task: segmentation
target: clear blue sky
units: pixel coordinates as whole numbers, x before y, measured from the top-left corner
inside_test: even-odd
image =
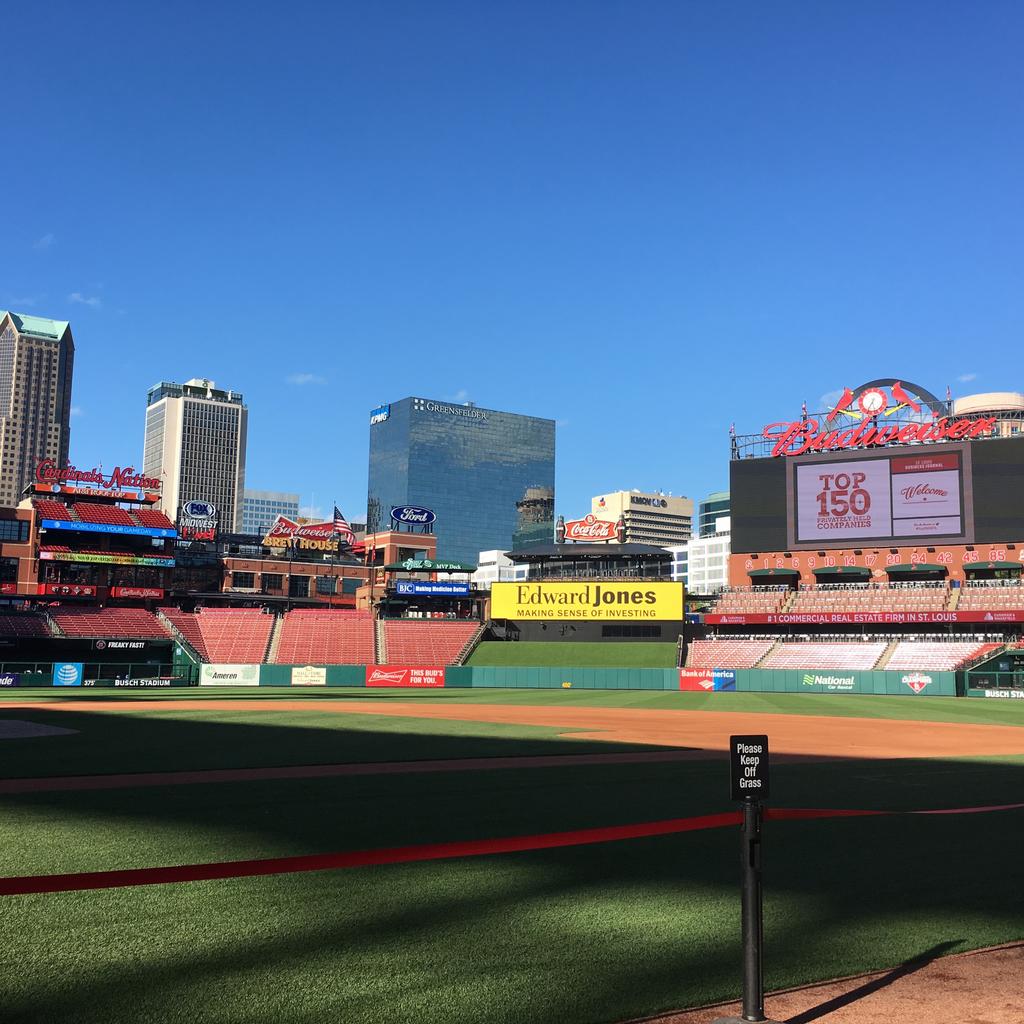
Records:
[[[154,381],[204,376],[244,392],[250,411],[248,486],[298,491],[328,512],[333,498],[353,520],[364,514],[369,409],[414,393],[558,419],[558,508],[568,516],[587,511],[591,494],[627,486],[699,495],[728,485],[728,424],[755,430],[842,386],[890,375],[954,394],[1024,387],[1024,131],[1024,7],[1018,2],[785,3],[415,2],[374,4],[22,3],[5,10],[0,308],[71,320],[77,344],[71,457],[79,466],[141,460],[145,391]]]

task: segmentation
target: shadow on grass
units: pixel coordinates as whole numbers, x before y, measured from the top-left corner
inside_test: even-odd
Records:
[[[367,1021],[592,1024],[732,997],[739,983],[737,834],[726,830],[518,855],[270,878],[8,899],[0,928],[5,954],[5,1020],[106,1021],[134,1020]],[[309,853],[611,825],[729,809],[727,769],[716,761],[422,775],[264,781],[162,789],[42,793],[2,797],[5,859],[12,874]],[[1003,873],[969,870],[979,851],[1020,848],[1024,815],[1004,814],[768,823],[765,836],[768,982],[773,989],[913,961],[914,950],[995,944],[1020,929],[1024,897]],[[624,746],[567,740],[529,727],[367,718],[302,721],[302,712],[244,714],[217,711],[161,714],[157,701],[147,714],[35,711],[31,715],[83,730],[48,769],[72,773],[170,768],[573,753]],[[935,807],[1010,802],[1019,796],[1023,766],[1014,763],[874,762],[790,763],[774,768],[773,791],[781,806]],[[26,740],[36,746],[33,775],[56,748],[53,740]]]

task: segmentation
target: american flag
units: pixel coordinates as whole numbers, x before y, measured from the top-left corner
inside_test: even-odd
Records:
[[[344,516],[335,504],[333,512],[333,532],[340,537],[346,546],[352,546],[355,540],[354,534],[350,526]]]

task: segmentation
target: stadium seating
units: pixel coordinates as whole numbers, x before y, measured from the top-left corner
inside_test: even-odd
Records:
[[[769,653],[760,667],[764,669],[809,669],[851,671],[873,669],[888,645],[884,642],[819,643],[813,642],[783,642]]]
[[[9,637],[51,637],[51,632],[44,616],[27,612],[25,613],[0,614],[0,636]]]
[[[694,641],[689,645],[686,666],[698,668],[722,668],[745,669],[752,668],[771,648],[775,642],[774,638],[756,639],[732,639],[723,637]]]
[[[258,609],[220,609],[204,608],[194,613],[179,612],[171,609],[161,609],[168,619],[206,660],[213,663],[246,664],[260,663],[264,661],[275,617]]]
[[[46,519],[68,521],[76,518],[71,508],[59,502],[49,499],[34,499],[33,504],[38,514],[40,519]]]
[[[715,614],[773,614],[780,611],[792,592],[787,589],[772,589],[768,590],[737,590],[723,592],[713,607],[708,610]]]
[[[298,609],[287,612],[282,621],[274,662],[281,664],[371,664],[376,661],[375,646],[375,625],[372,613],[341,610]]]
[[[78,518],[84,522],[107,525],[133,526],[137,525],[126,510],[117,506],[111,506],[89,503],[77,502],[73,506]]]
[[[896,647],[885,668],[892,671],[930,670],[935,671],[953,671],[999,649],[1003,645],[995,643],[901,641]]]
[[[886,587],[840,588],[836,589],[810,588],[799,590],[788,612],[795,614],[846,612],[941,611],[947,609],[950,593],[945,587]]]
[[[1010,585],[970,586],[961,588],[957,609],[965,611],[1024,610],[1024,587],[1020,583]]]
[[[184,612],[174,608],[160,608],[158,610],[184,638],[204,660],[210,660],[203,635],[199,626],[197,614],[192,612]]]
[[[51,617],[64,635],[71,637],[93,637],[106,638],[110,637],[168,639],[168,632],[153,613],[142,609],[124,608],[61,608],[50,611]]]
[[[404,620],[384,620],[384,631],[387,663],[399,665],[444,665],[453,664],[464,647],[480,628],[481,623],[477,621]]]
[[[138,525],[150,528],[175,529],[174,523],[161,511],[144,507],[140,507],[132,511],[133,516]]]

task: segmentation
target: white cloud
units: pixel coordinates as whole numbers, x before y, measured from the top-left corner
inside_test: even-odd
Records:
[[[463,403],[468,401],[470,397],[469,392],[464,388],[457,391],[454,395],[446,396],[444,400],[446,401],[458,403]]]
[[[79,292],[73,292],[68,296],[68,300],[73,303],[77,303],[86,305],[94,309],[99,309],[102,305],[102,300],[96,296],[86,296]]]
[[[305,518],[316,520],[324,520],[324,514],[321,506],[308,505],[299,507],[299,516]]]
[[[52,246],[55,240],[55,236],[51,231],[42,236],[33,243],[33,248],[37,250],[45,250]]]
[[[958,376],[957,380],[961,382],[970,382],[974,380],[978,377],[978,374],[974,372],[970,372]]]
[[[556,427],[562,428],[567,427],[570,423],[570,419],[557,419],[556,422]]]
[[[327,382],[325,377],[317,374],[306,372],[296,373],[291,374],[286,377],[287,382],[295,385],[318,384],[322,384]]]
[[[73,404],[70,408],[70,416],[77,417],[83,415],[83,411],[81,407]]]
[[[33,295],[28,297],[11,297],[7,303],[5,308],[16,310],[20,308],[30,308],[35,306],[39,300]]]

